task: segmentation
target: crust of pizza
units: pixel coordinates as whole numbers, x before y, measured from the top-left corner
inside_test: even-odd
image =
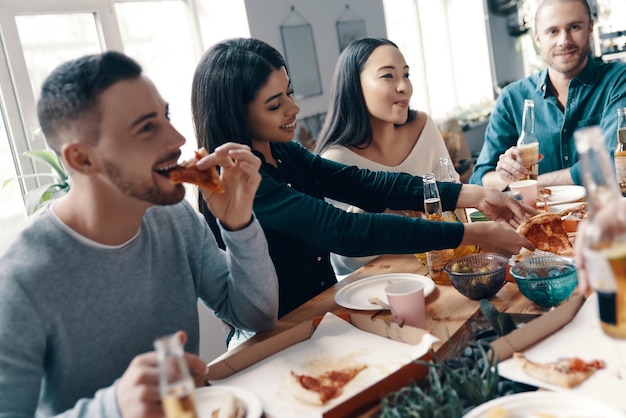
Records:
[[[209,168],[205,170],[201,170],[196,167],[196,164],[200,159],[209,154],[205,148],[201,148],[195,152],[195,157],[180,164],[169,170],[168,174],[171,182],[175,184],[182,183],[190,183],[208,189],[213,192],[218,193],[222,193],[224,190],[221,183],[218,172],[215,166]]]
[[[541,213],[532,217],[517,228],[517,232],[533,243],[537,249],[566,256],[574,256],[574,250],[562,220],[562,215],[558,213]]]
[[[226,392],[223,396],[220,404],[220,408],[215,410],[211,412],[211,418],[245,418],[247,411],[245,404],[238,398],[230,392]]]
[[[366,365],[360,365],[358,366],[335,370],[330,370],[316,377],[300,374],[290,371],[287,383],[289,390],[295,398],[303,402],[314,405],[323,405],[330,400],[342,395],[343,387],[357,375],[361,371],[367,367]]]
[[[579,358],[575,357],[557,359],[555,362],[545,363],[540,363],[534,362],[525,357],[522,353],[517,352],[513,354],[513,358],[520,362],[524,371],[529,375],[544,382],[568,388],[576,387],[587,379],[598,370],[605,367],[604,361],[600,360],[594,360],[590,362],[586,362]]]
[[[580,204],[563,210],[559,212],[562,218],[568,216],[570,216],[581,220],[585,218],[587,215],[587,205],[586,203],[582,203]]]

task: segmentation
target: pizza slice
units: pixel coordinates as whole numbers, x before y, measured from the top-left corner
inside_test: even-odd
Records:
[[[360,372],[367,367],[365,364],[353,367],[326,371],[326,372],[316,377],[302,374],[297,374],[291,370],[288,379],[288,386],[290,391],[294,397],[306,403],[317,405],[323,405],[330,400],[340,396],[343,391],[343,387],[355,377]]]
[[[541,213],[532,217],[517,228],[517,232],[525,237],[535,245],[536,249],[566,256],[574,256],[574,248],[572,243],[564,226],[561,214],[555,213]]]
[[[196,163],[209,153],[205,148],[201,148],[195,152],[195,157],[185,161],[169,170],[168,175],[171,182],[175,184],[182,183],[188,183],[197,185],[201,187],[206,188],[215,193],[222,193],[224,190],[221,183],[218,172],[215,166],[213,166],[205,170],[201,170],[196,167]]]
[[[587,203],[581,203],[581,204],[565,209],[560,212],[561,217],[566,217],[570,216],[581,220],[585,219],[587,216]]]
[[[545,363],[540,363],[534,362],[526,358],[524,354],[517,352],[513,354],[513,358],[520,362],[524,371],[530,376],[547,383],[569,388],[577,386],[587,379],[598,370],[605,368],[605,362],[601,360],[594,360],[587,362],[577,357],[560,358],[553,362]]]

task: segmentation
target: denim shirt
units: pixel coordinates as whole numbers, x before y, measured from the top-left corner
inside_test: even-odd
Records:
[[[524,99],[533,99],[535,103],[535,131],[539,140],[539,152],[544,155],[538,166],[538,174],[569,168],[572,179],[575,184],[582,184],[582,174],[573,134],[578,129],[596,125],[600,126],[604,134],[607,149],[612,157],[617,140],[617,107],[626,107],[626,63],[616,61],[608,63],[596,60],[589,55],[587,64],[581,73],[569,82],[567,102],[563,111],[559,106],[556,97],[548,91],[548,69],[506,86],[498,98],[485,133],[485,140],[469,183],[482,185],[482,178],[487,172],[494,171],[500,155],[516,144],[521,131]]]

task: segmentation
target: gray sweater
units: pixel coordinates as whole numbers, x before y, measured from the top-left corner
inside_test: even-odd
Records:
[[[137,236],[122,246],[110,247],[97,244],[77,235],[47,209],[23,231],[0,259],[0,417],[28,417],[61,414],[68,417],[119,417],[114,385],[136,355],[153,350],[152,342],[159,337],[182,329],[188,333],[187,352],[199,352],[198,297],[215,312],[216,316],[240,328],[255,331],[267,330],[275,326],[278,306],[277,279],[263,232],[256,220],[243,230],[234,232],[222,231],[229,251],[220,251],[209,228],[187,202],[175,205],[149,208]]]

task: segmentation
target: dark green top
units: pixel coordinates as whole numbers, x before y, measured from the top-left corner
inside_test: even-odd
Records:
[[[330,261],[330,252],[351,256],[362,256],[384,254],[418,253],[433,249],[454,248],[460,244],[464,230],[463,223],[430,222],[420,219],[380,213],[387,209],[423,211],[423,183],[421,178],[402,173],[376,172],[345,165],[324,159],[312,153],[296,142],[285,143],[272,144],[272,154],[278,162],[278,168],[266,162],[260,153],[255,153],[264,161],[261,168],[262,180],[254,202],[254,212],[266,234],[271,257],[275,265],[279,281],[279,317],[291,311],[337,282]],[[444,210],[454,210],[462,184],[438,183]],[[335,199],[361,208],[370,213],[349,213],[326,202],[324,198]]]

